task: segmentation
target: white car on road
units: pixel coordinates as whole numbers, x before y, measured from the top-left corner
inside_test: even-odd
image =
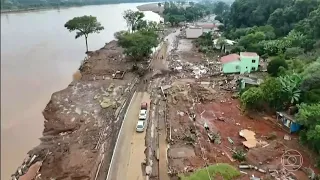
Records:
[[[147,110],[143,109],[141,110],[140,111],[139,116],[139,120],[146,120],[147,118]]]
[[[136,127],[136,131],[139,132],[143,132],[144,131],[145,121],[141,121],[139,120]]]

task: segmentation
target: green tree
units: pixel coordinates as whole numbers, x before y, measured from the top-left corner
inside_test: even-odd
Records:
[[[313,149],[317,151],[318,155],[320,152],[320,110],[319,112],[320,106],[320,102],[313,104],[308,104],[302,103],[302,104],[298,106],[299,110],[296,116],[296,118],[300,124],[305,126],[306,128],[305,130],[300,133],[302,141],[309,144]]]
[[[272,107],[277,109],[282,107],[284,98],[283,96],[282,85],[279,79],[278,78],[270,77],[271,78],[267,78],[260,86],[261,89],[263,93],[263,97],[264,101],[268,103],[270,107]]]
[[[284,54],[284,56],[288,59],[290,59],[298,56],[304,53],[304,50],[302,48],[298,47],[293,47],[291,48],[287,48]]]
[[[267,67],[267,71],[271,76],[275,77],[279,75],[281,68],[279,67],[282,67],[286,69],[288,68],[288,65],[285,60],[280,57],[276,57],[276,58],[270,61]]]
[[[239,43],[239,45],[244,47],[249,51],[255,51],[252,48],[253,46],[261,41],[265,40],[266,38],[265,34],[262,32],[254,32],[240,38]]]
[[[118,34],[117,39],[118,37],[118,44],[122,47],[124,48],[124,53],[129,57],[136,61],[146,60],[152,52],[152,48],[156,47],[158,44],[158,37],[157,33],[154,32],[156,31],[148,30],[144,30],[144,29],[132,33],[128,33],[128,32],[122,34]]]
[[[201,46],[203,46],[212,47],[213,45],[213,36],[211,31],[207,32],[205,32],[197,39],[197,43]]]
[[[217,15],[222,15],[223,13],[224,12],[228,10],[229,9],[229,5],[222,1],[220,1],[214,4],[213,13]]]
[[[168,20],[170,22],[171,26],[174,26],[177,20],[176,20],[175,16],[169,15]]]
[[[160,26],[157,22],[153,21],[140,20],[140,22],[139,20],[136,26],[136,30],[143,30],[141,29],[152,31],[160,31]]]
[[[245,48],[242,46],[236,45],[231,49],[231,53],[239,53],[245,51]]]
[[[275,10],[279,8],[283,8],[290,5],[291,4],[291,0],[270,0],[266,1],[258,0],[235,0],[231,6],[230,11],[230,20],[233,26],[237,28],[242,27],[260,26],[266,24],[269,18],[270,14],[272,14]]]
[[[297,103],[300,101],[300,97],[301,93],[300,87],[302,80],[302,79],[300,75],[294,73],[294,74],[282,76],[279,77],[279,79],[282,85],[282,90],[286,98],[286,102],[288,102],[291,104]]]
[[[219,22],[223,22],[223,20],[221,16],[217,15],[216,17],[215,15],[215,20],[218,20]]]
[[[86,50],[88,53],[88,46],[87,39],[89,34],[94,33],[98,33],[105,28],[98,22],[96,17],[90,16],[82,16],[80,17],[76,17],[72,19],[65,23],[64,27],[66,27],[70,32],[75,31],[76,31],[76,35],[75,37],[76,39],[82,36],[86,37],[85,38],[86,46]]]
[[[126,21],[129,31],[133,32],[137,29],[137,25],[144,17],[145,16],[143,12],[138,11],[126,10],[123,15],[123,17]]]
[[[320,102],[320,59],[308,65],[302,73],[303,77],[302,83],[301,84],[301,88],[303,96],[303,102],[310,103],[315,103]]]
[[[241,95],[240,100],[242,105],[244,109],[252,109],[261,107],[262,102],[263,98],[263,93],[261,89],[262,88],[256,87],[251,87]]]

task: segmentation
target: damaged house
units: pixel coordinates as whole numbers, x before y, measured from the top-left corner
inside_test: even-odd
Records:
[[[238,73],[242,74],[246,73],[250,73],[254,71],[257,71],[259,66],[259,59],[260,59],[258,54],[253,52],[241,52],[240,55],[236,54],[231,54],[221,57],[220,62],[221,60],[222,66],[222,72],[227,74],[228,73]]]
[[[249,77],[244,76],[240,76],[238,80],[239,85],[240,89],[243,89],[247,87],[258,87],[263,81],[263,80],[256,77],[248,76]]]
[[[301,125],[296,122],[295,118],[291,115],[288,114],[284,112],[278,112],[276,113],[277,117],[277,121],[281,123],[290,133],[294,133],[297,132],[301,129]]]

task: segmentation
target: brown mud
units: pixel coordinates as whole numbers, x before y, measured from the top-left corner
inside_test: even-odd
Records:
[[[124,58],[122,53],[123,49],[118,47],[116,41],[112,41],[99,50],[89,53],[89,57],[83,62],[79,72],[74,73],[74,80],[66,89],[53,93],[50,101],[47,105],[43,112],[45,120],[43,135],[40,145],[36,147],[29,152],[27,157],[14,175],[16,179],[27,179],[32,170],[31,166],[37,162],[41,164],[37,178],[46,179],[100,179],[106,176],[113,149],[121,123],[125,108],[123,108],[127,103],[126,99],[130,97],[137,81],[137,75],[131,71],[133,63]],[[112,78],[112,74],[117,70],[128,71],[122,80]]]

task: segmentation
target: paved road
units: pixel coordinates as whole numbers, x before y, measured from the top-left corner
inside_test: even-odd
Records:
[[[137,123],[141,102],[148,102],[148,105],[150,105],[150,94],[142,92],[137,92],[132,99],[123,123],[123,126],[121,132],[114,155],[107,180],[144,180],[145,178],[142,167],[142,164],[145,160],[145,153],[144,155],[145,147],[145,133],[139,133],[135,132],[135,128]]]
[[[166,128],[166,124],[165,119],[166,118],[162,117],[160,118],[159,119],[159,174],[160,180],[170,180],[170,178],[168,174],[168,168],[167,151],[167,147],[168,145],[166,139],[167,133]]]

